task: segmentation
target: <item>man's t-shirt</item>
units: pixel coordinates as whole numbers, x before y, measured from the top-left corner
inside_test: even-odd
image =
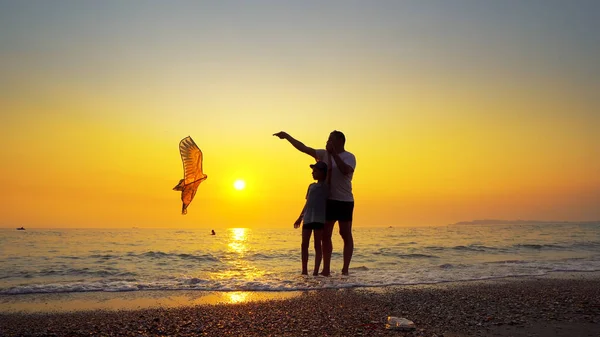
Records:
[[[310,184],[307,191],[306,200],[306,207],[304,211],[304,215],[303,220],[304,224],[313,223],[325,223],[326,219],[326,204],[328,196],[329,190],[328,186],[323,182],[321,183],[314,183]]]
[[[327,174],[331,174],[329,199],[350,202],[354,201],[352,190],[352,183],[351,183],[354,171],[345,176],[340,170],[339,170],[335,161],[332,156],[331,161],[331,165]],[[340,158],[348,165],[355,169],[356,167],[356,158],[352,153],[345,151],[339,154]],[[317,158],[319,161],[323,161],[329,165],[327,151],[323,149],[316,150]]]

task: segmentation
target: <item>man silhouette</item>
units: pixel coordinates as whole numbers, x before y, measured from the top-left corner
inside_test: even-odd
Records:
[[[330,276],[330,264],[333,247],[331,239],[335,222],[339,223],[339,232],[344,243],[343,254],[343,263],[342,274],[347,276],[353,252],[354,243],[352,233],[352,223],[354,204],[352,189],[352,180],[357,161],[353,154],[345,150],[345,135],[337,130],[330,133],[325,149],[312,149],[283,131],[273,134],[281,139],[285,139],[298,150],[309,155],[319,161],[325,161],[329,166],[328,181],[330,188],[329,199],[327,200],[326,221],[322,237],[323,267],[321,275]]]

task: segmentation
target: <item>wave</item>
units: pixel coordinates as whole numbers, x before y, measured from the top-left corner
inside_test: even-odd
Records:
[[[121,256],[109,254],[92,254],[94,255],[90,255],[89,258],[93,258],[106,259],[118,258]]]
[[[125,270],[111,267],[97,268],[64,268],[57,267],[47,268],[35,273],[13,273],[14,280],[0,285],[0,294],[52,293],[105,291],[110,292],[156,290],[242,291],[297,291],[327,289],[338,289],[356,287],[381,287],[395,285],[433,284],[437,283],[541,275],[559,271],[568,272],[587,272],[600,271],[600,255],[583,258],[579,257],[548,261],[533,261],[523,260],[519,257],[486,262],[468,263],[461,259],[453,261],[419,259],[422,254],[403,254],[418,259],[413,263],[404,263],[402,268],[377,262],[372,263],[361,261],[350,269],[350,276],[335,274],[331,277],[299,277],[296,267],[285,270],[263,269],[245,265],[219,266],[215,265],[208,269],[183,271],[178,269],[161,270],[161,273],[146,273],[146,269],[135,270],[138,274]],[[166,259],[154,262],[173,262]],[[401,261],[389,257],[389,261]],[[181,254],[172,254],[179,259]],[[167,255],[162,252],[159,256]]]
[[[281,259],[297,259],[298,254],[300,253],[295,251],[292,253],[254,253],[250,254],[245,258],[250,261]],[[312,254],[312,251],[310,251],[310,254]]]
[[[496,261],[488,262],[484,262],[484,264],[521,264],[528,263],[527,261],[521,260],[504,260],[502,261]]]
[[[429,246],[424,248],[436,251],[444,251],[450,249],[456,251],[488,252],[508,252],[525,249],[532,250],[564,250],[575,249],[573,250],[582,249],[598,249],[600,246],[600,241],[584,241],[580,242],[576,242],[566,245],[554,243],[537,244],[529,243],[524,243],[501,247],[492,247],[483,245],[473,244],[465,246],[466,245],[460,245],[452,247]]]
[[[382,248],[378,250],[371,253],[377,255],[389,257],[394,257],[404,259],[425,258],[439,258],[439,256],[419,253],[412,253],[404,254],[388,248]]]
[[[600,241],[581,241],[579,242],[574,242],[570,244],[559,244],[555,243],[535,244],[532,243],[516,244],[510,247],[512,248],[518,249],[541,250],[572,250],[585,249],[583,250],[592,249],[598,249],[600,246]]]
[[[437,277],[427,278],[408,278],[397,275],[389,275],[385,276],[365,266],[350,268],[351,276],[317,277],[292,277],[257,280],[239,280],[234,279],[217,281],[208,279],[196,278],[154,281],[140,281],[133,278],[124,280],[76,282],[22,285],[4,289],[0,288],[0,295],[10,295],[56,293],[95,292],[167,291],[206,291],[210,292],[219,291],[225,292],[238,291],[271,291],[278,292],[354,288],[378,288],[392,286],[435,284],[453,282],[463,282],[548,275],[557,272],[595,272],[600,271],[600,266],[594,269],[564,268],[557,267],[551,270],[530,270],[518,271],[512,270],[501,273],[485,274],[462,274],[444,270],[454,268],[451,264],[440,265],[441,272]]]
[[[585,241],[583,242],[575,242],[575,243],[571,245],[576,248],[596,248],[600,247],[600,241]]]
[[[181,254],[174,254],[174,256],[178,257],[181,259],[187,260],[202,261],[219,261],[219,259],[210,254],[204,254],[200,255],[188,254],[183,253]]]
[[[150,251],[146,252],[137,254],[133,252],[126,253],[126,256],[131,257],[145,258],[158,259],[166,259],[175,258],[185,260],[193,260],[207,262],[213,261],[211,262],[219,261],[219,259],[209,253],[200,254],[198,255],[194,254],[182,253],[167,253],[160,251]],[[111,257],[116,257],[115,255]]]
[[[413,253],[415,254],[398,254],[397,256],[401,258],[405,258],[409,259],[416,258],[439,258],[439,256],[423,254]]]
[[[472,245],[468,246],[464,246],[460,245],[458,246],[452,247],[453,250],[462,251],[467,251],[484,252],[489,249],[491,249],[490,247],[480,246],[474,246]]]
[[[81,257],[73,256],[57,256],[57,258],[67,259],[76,260],[81,259]]]
[[[533,249],[537,250],[546,249],[552,249],[561,250],[568,249],[568,247],[560,245],[552,244],[517,244],[512,247],[518,248]]]
[[[464,246],[466,245],[460,245],[451,247],[439,246],[427,246],[423,248],[426,249],[436,251],[463,251],[478,252],[497,251],[501,249],[499,248],[481,245],[479,244],[471,244],[471,245]]]
[[[95,276],[100,277],[117,276],[121,277],[126,276],[136,276],[136,273],[123,271],[113,268],[108,267],[100,270],[92,270],[88,268],[77,268],[55,269],[44,269],[36,273],[29,273],[31,277],[35,277],[36,275],[41,276]]]
[[[576,242],[569,244],[547,243],[542,244],[528,243],[523,243],[500,247],[494,247],[477,244],[464,245],[460,245],[452,247],[434,246],[427,246],[423,248],[434,251],[445,251],[450,250],[454,251],[475,252],[506,252],[504,253],[516,252],[520,250],[588,250],[597,250],[600,246],[600,241],[583,241],[581,242]]]

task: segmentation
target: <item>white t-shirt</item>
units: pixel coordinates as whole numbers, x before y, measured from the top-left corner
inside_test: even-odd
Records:
[[[307,192],[306,199],[306,203],[303,220],[304,224],[315,223],[325,223],[326,219],[326,204],[328,197],[329,189],[325,182],[320,183],[313,183],[309,185]]]
[[[328,174],[331,174],[330,189],[329,199],[334,200],[351,202],[354,201],[352,190],[352,183],[351,183],[354,171],[345,176],[338,168],[334,158],[332,156]],[[339,153],[339,157],[348,165],[355,169],[356,167],[356,158],[352,153],[346,151]],[[316,152],[318,161],[323,161],[329,165],[328,160],[328,154],[326,150],[322,149],[317,149]]]

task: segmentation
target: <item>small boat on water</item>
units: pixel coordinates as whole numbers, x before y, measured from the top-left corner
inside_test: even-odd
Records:
[[[23,227],[18,227],[20,228],[16,228],[16,230],[25,230],[25,228]]]

